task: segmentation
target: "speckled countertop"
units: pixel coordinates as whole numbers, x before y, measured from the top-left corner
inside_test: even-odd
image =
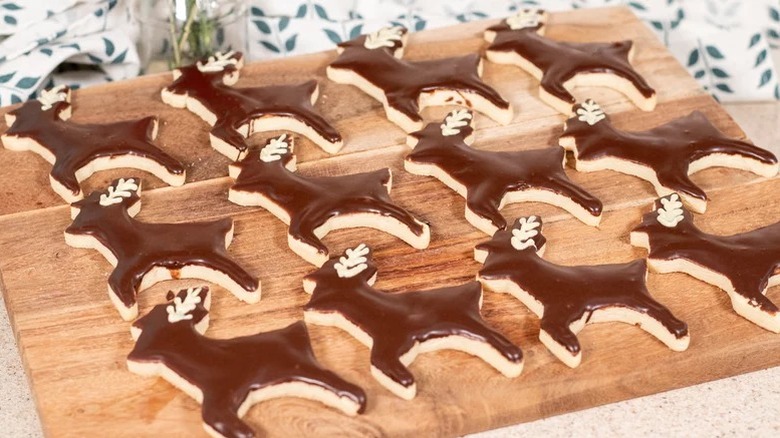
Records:
[[[780,436],[780,367],[663,393],[482,433],[474,437],[491,438],[521,436],[631,436],[635,437],[654,436]],[[9,322],[4,303],[0,299],[0,437],[26,438],[42,436],[41,428]],[[755,143],[767,148],[780,156],[780,103],[757,103],[753,104],[730,104],[724,105]]]

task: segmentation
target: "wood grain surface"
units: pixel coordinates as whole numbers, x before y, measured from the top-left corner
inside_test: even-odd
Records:
[[[281,436],[310,435],[373,436],[387,435],[450,436],[498,427],[698,383],[780,364],[780,338],[733,314],[726,293],[683,274],[649,275],[648,285],[654,296],[690,325],[691,349],[676,354],[636,327],[612,323],[590,326],[582,332],[583,364],[573,371],[558,361],[538,342],[539,320],[511,296],[485,292],[483,318],[525,350],[525,370],[519,378],[509,380],[476,358],[455,351],[423,354],[410,366],[418,381],[418,396],[409,403],[389,393],[369,375],[369,350],[336,328],[309,326],[316,355],[321,362],[369,393],[367,414],[351,418],[313,402],[292,398],[277,399],[253,407],[245,418],[258,432]],[[97,252],[66,247],[61,233],[70,222],[68,209],[48,186],[49,165],[33,154],[0,150],[0,165],[3,169],[0,215],[0,266],[3,293],[47,436],[201,436],[200,405],[162,380],[137,376],[127,372],[125,359],[132,346],[128,323],[122,321],[107,298],[106,279],[112,268]],[[287,249],[286,226],[262,209],[241,207],[227,202],[227,159],[208,147],[208,125],[187,111],[170,108],[159,101],[159,91],[171,78],[164,74],[77,91],[73,98],[75,122],[107,122],[156,114],[163,120],[157,144],[188,166],[188,185],[172,189],[140,171],[106,171],[84,182],[86,193],[119,176],[142,176],[145,186],[139,219],[152,222],[178,222],[233,216],[236,236],[229,252],[262,281],[263,297],[259,304],[247,305],[215,286],[210,337],[227,338],[282,327],[302,317],[302,306],[308,299],[301,286],[302,276],[314,269]],[[464,200],[436,180],[404,173],[401,160],[407,151],[404,132],[386,120],[380,104],[352,87],[330,83],[323,76],[334,51],[245,66],[238,86],[299,82],[316,76],[322,91],[317,106],[344,135],[347,144],[339,155],[329,156],[304,138],[298,143],[299,172],[315,175],[337,175],[387,167],[394,171],[393,199],[432,224],[432,246],[420,252],[390,236],[366,229],[333,232],[324,239],[334,253],[363,241],[372,246],[379,269],[378,287],[394,293],[457,284],[472,279],[481,265],[472,260],[473,246],[487,238],[464,220]],[[548,30],[550,38],[578,41],[634,40],[637,45],[636,67],[659,91],[659,107],[649,114],[637,110],[620,94],[606,89],[579,89],[577,98],[595,97],[622,130],[645,129],[700,109],[727,135],[745,137],[739,127],[695,82],[627,8],[611,8],[553,14]],[[585,174],[568,169],[569,176],[603,201],[606,211],[600,228],[587,227],[556,207],[531,203],[504,208],[506,218],[536,213],[544,218],[548,249],[545,258],[564,264],[592,264],[627,261],[647,254],[628,245],[628,234],[657,196],[648,182],[608,171]],[[537,83],[518,68],[485,63],[485,80],[511,101],[517,111],[513,123],[502,127],[479,115],[475,147],[491,150],[522,150],[555,145],[564,117],[537,100]],[[780,177],[768,180],[737,170],[709,169],[692,177],[712,197],[706,215],[696,217],[697,224],[706,232],[730,234],[774,223],[780,218]],[[411,35],[407,53],[408,59],[429,59],[484,50],[481,31],[494,22],[484,21]],[[193,282],[162,283],[139,295],[139,310],[143,313],[164,299],[164,292]],[[449,108],[436,108],[423,113],[430,121],[440,118]],[[258,144],[266,136],[256,135],[251,143]]]

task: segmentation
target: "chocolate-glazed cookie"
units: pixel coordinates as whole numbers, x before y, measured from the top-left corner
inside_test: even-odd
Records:
[[[339,151],[343,144],[342,137],[312,106],[318,97],[318,83],[313,80],[294,85],[273,85],[261,87],[233,88],[243,64],[242,53],[229,52],[216,54],[195,64],[173,70],[174,82],[161,91],[162,101],[174,107],[189,109],[211,125],[210,141],[213,148],[233,160],[241,160],[249,150],[245,139],[254,133],[276,130],[289,130],[305,136],[329,153],[333,154]]]
[[[367,227],[384,231],[401,239],[415,248],[422,249],[427,247],[430,241],[430,230],[428,224],[417,219],[390,199],[389,194],[392,184],[392,174],[388,168],[364,173],[336,176],[312,177],[296,173],[296,161],[293,152],[293,139],[286,134],[270,139],[263,148],[251,152],[244,160],[230,165],[230,175],[236,181],[229,191],[229,201],[246,206],[262,206],[288,225],[288,244],[294,252],[310,263],[320,267],[328,258],[328,249],[320,239],[332,230],[344,228]]]
[[[197,287],[169,293],[168,303],[155,306],[148,314],[134,322],[131,329],[136,345],[127,357],[129,371],[145,376],[160,376],[202,404],[202,419],[204,428],[213,436],[232,438],[247,438],[255,436],[254,431],[240,418],[256,403],[279,397],[299,397],[318,401],[352,416],[365,410],[366,398],[364,391],[322,367],[315,358],[305,324],[300,321],[282,329],[232,339],[214,339],[203,336],[208,326],[210,299],[207,287]]]
[[[648,263],[651,268],[661,273],[683,272],[720,288],[729,295],[733,308],[739,315],[768,330],[780,334],[780,309],[765,296],[768,288],[780,283],[780,222],[762,228],[728,236],[721,236],[704,233],[694,225],[692,214],[685,209],[677,193],[656,200],[653,211],[644,215],[642,223],[631,232],[631,244],[648,249]]]
[[[577,86],[602,86],[612,88],[623,93],[644,111],[652,111],[656,104],[656,93],[631,64],[635,49],[633,41],[624,41],[604,43],[580,43],[556,41],[543,36],[547,26],[548,14],[543,10],[525,9],[493,26],[488,28],[483,36],[490,44],[486,51],[487,59],[496,63],[517,65],[540,81],[540,98],[561,113],[568,114],[571,107],[576,101],[569,90]]]
[[[506,228],[506,222],[499,211],[505,204],[523,202],[543,202],[563,208],[588,225],[597,226],[601,218],[602,203],[570,180],[564,171],[565,151],[553,147],[533,150],[511,151],[481,151],[470,146],[473,141],[473,115],[468,110],[457,110],[448,114],[442,123],[432,123],[422,130],[409,135],[406,143],[415,149],[405,158],[404,166],[407,171],[416,175],[434,176],[466,199],[466,219],[474,226],[491,236],[497,230]]]
[[[205,222],[163,223],[148,223],[139,221],[133,218],[140,210],[140,180],[132,178],[114,180],[106,191],[96,191],[84,199],[72,204],[73,223],[65,230],[65,241],[70,247],[96,249],[115,267],[108,279],[109,297],[124,320],[133,320],[138,314],[136,298],[138,292],[164,280],[186,278],[197,278],[217,284],[227,289],[243,301],[253,303],[260,300],[260,282],[233,260],[226,251],[233,238],[233,220],[228,218]]]
[[[576,335],[589,323],[615,321],[639,326],[675,351],[682,351],[688,348],[689,338],[687,325],[678,319],[666,308],[651,297],[645,283],[646,263],[643,259],[621,264],[582,266],[559,266],[543,259],[546,240],[541,233],[541,220],[536,216],[518,218],[512,228],[496,232],[491,240],[475,247],[475,259],[484,264],[477,277],[487,289],[513,295],[541,319],[540,340],[552,353],[568,366],[575,367],[581,363],[581,347]]]
[[[666,195],[676,191],[695,212],[703,213],[706,209],[707,196],[704,191],[689,179],[689,175],[703,169],[718,166],[747,170],[762,176],[771,177],[778,173],[778,160],[772,153],[741,140],[726,137],[700,112],[696,111],[686,116],[645,131],[628,132],[617,129],[597,103],[590,99],[573,107],[574,116],[567,120],[558,144],[573,152],[576,170],[583,171],[612,170],[636,176],[652,183],[659,195]]]
[[[27,101],[19,108],[6,114],[6,122],[9,128],[2,136],[2,142],[5,148],[10,150],[35,152],[52,164],[50,180],[53,190],[67,202],[74,202],[84,197],[79,183],[95,172],[108,169],[129,168],[148,171],[171,186],[182,186],[185,181],[185,170],[182,164],[151,143],[157,137],[158,119],[154,117],[104,124],[80,124],[69,122],[72,110],[70,89],[64,86],[42,91],[40,98]]]
[[[338,45],[338,58],[327,67],[328,78],[338,83],[354,85],[383,104],[388,118],[409,133],[422,128],[423,120],[419,113],[425,106],[444,105],[463,105],[480,112],[502,124],[510,123],[514,113],[508,102],[481,80],[482,61],[478,53],[452,58],[416,61],[401,60],[406,42],[407,30],[401,27],[387,27]]]
[[[415,378],[407,367],[414,361],[418,353],[443,349],[452,349],[466,352],[482,359],[508,377],[514,377],[522,373],[522,351],[500,334],[488,327],[480,314],[482,291],[480,284],[474,281],[457,286],[401,293],[386,293],[373,287],[377,273],[371,252],[365,244],[349,250],[340,257],[333,257],[319,269],[304,278],[304,290],[313,295],[304,309],[305,320],[309,323],[340,327],[371,349],[371,374],[386,388],[400,397],[409,400],[416,396]]]

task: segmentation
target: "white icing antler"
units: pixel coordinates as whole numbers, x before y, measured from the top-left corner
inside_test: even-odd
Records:
[[[167,306],[166,310],[168,314],[168,322],[173,323],[185,320],[190,320],[194,317],[191,313],[202,300],[200,296],[202,289],[201,287],[196,287],[187,289],[186,294],[183,300],[178,296],[176,296],[171,304]]]
[[[102,206],[108,206],[120,203],[122,202],[122,198],[128,198],[139,189],[134,179],[130,178],[131,179],[119,179],[116,185],[109,186],[107,193],[101,194],[99,204]]]
[[[682,209],[683,205],[678,195],[675,193],[666,198],[666,197],[659,198],[663,208],[658,208],[658,214],[657,219],[659,223],[666,227],[673,228],[684,219],[683,211]]]
[[[514,228],[512,231],[512,236],[510,242],[515,249],[519,251],[533,246],[536,250],[536,244],[533,237],[539,234],[538,227],[539,229],[540,224],[535,216],[531,216],[527,218],[520,218],[519,220],[520,228]]]
[[[446,117],[444,123],[441,124],[442,136],[450,136],[459,134],[462,127],[468,126],[473,116],[471,112],[464,109],[451,111]]]
[[[507,18],[506,21],[507,25],[513,30],[521,29],[531,27],[535,27],[539,24],[540,12],[538,9],[522,9],[514,15]]]
[[[579,120],[584,122],[592,126],[606,118],[605,114],[599,105],[592,99],[589,99],[580,105],[582,107],[576,110]]]
[[[350,278],[367,269],[367,259],[365,256],[371,251],[363,242],[360,245],[353,249],[347,249],[344,256],[340,257],[338,262],[333,266],[340,278]]]
[[[287,134],[283,134],[278,137],[270,139],[266,145],[260,150],[260,160],[264,162],[271,162],[280,160],[282,155],[286,154],[289,150],[289,143],[287,139]]]
[[[386,27],[378,30],[367,35],[364,42],[364,47],[371,50],[383,47],[393,47],[397,41],[401,41],[403,34],[403,28],[398,26],[391,27]]]
[[[232,56],[236,53],[232,50],[225,53],[217,52],[208,58],[205,64],[199,61],[195,64],[200,72],[218,72],[224,70],[225,67],[229,65],[236,65],[238,61]]]
[[[65,91],[66,85],[60,85],[55,87],[48,90],[42,90],[39,97],[37,99],[41,104],[41,109],[44,111],[51,109],[55,103],[67,100],[67,92]]]

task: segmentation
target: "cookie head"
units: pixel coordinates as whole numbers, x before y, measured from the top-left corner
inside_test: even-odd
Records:
[[[182,80],[187,81],[188,79],[197,82],[199,78],[207,77],[211,82],[221,82],[228,86],[234,85],[237,81],[239,77],[239,72],[243,65],[243,53],[232,51],[225,52],[215,52],[214,54],[199,60],[193,65],[178,68],[173,71],[174,83],[169,89],[175,88],[176,82]]]
[[[374,263],[370,248],[366,244],[362,243],[353,248],[349,248],[340,256],[332,258],[316,271],[308,275],[304,279],[304,289],[311,294],[319,282],[326,282],[329,284],[337,283],[346,285],[351,284],[364,284],[372,285],[376,279],[377,269]]]
[[[46,117],[53,119],[68,120],[71,115],[71,89],[64,85],[60,85],[53,88],[42,90],[38,98],[27,101],[19,108],[6,114],[7,125],[11,126],[15,121],[17,116],[21,115],[26,119],[32,119]]]
[[[513,15],[502,20],[500,24],[490,27],[486,30],[485,37],[491,43],[495,38],[497,32],[534,32],[540,35],[544,35],[549,16],[545,10],[537,9],[528,8],[519,10]]]
[[[600,106],[597,102],[592,99],[588,99],[583,102],[578,103],[572,106],[572,112],[571,116],[565,123],[564,129],[569,135],[573,135],[573,131],[589,132],[606,126],[610,124],[609,117]]]
[[[99,221],[107,214],[121,214],[124,210],[131,216],[135,216],[140,210],[140,202],[141,182],[139,178],[132,177],[130,178],[122,178],[115,180],[103,191],[95,191],[87,197],[71,204],[71,215],[74,220],[72,227],[77,227],[80,225],[85,225],[93,220]]]
[[[176,326],[192,326],[203,335],[208,327],[208,315],[211,301],[209,288],[204,286],[180,289],[178,292],[169,291],[166,298],[167,302],[156,306],[147,314],[134,322],[131,329],[134,338],[138,339],[142,331],[149,330],[158,331],[172,328]]]
[[[384,51],[400,59],[403,55],[403,49],[405,45],[407,37],[407,29],[400,26],[383,27],[372,33],[362,35],[354,39],[341,43],[337,47],[338,53],[357,52],[361,52],[366,55],[378,51]]]

